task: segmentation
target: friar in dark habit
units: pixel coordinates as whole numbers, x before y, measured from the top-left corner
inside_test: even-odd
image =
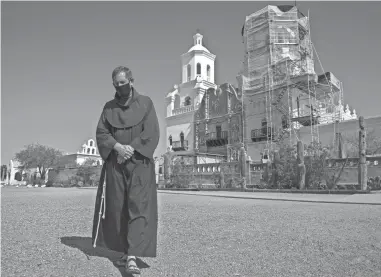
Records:
[[[141,274],[136,262],[136,257],[156,257],[158,216],[157,199],[157,190],[153,157],[154,152],[158,144],[160,130],[157,116],[153,102],[149,97],[138,93],[133,84],[134,80],[130,68],[119,66],[112,73],[112,80],[116,91],[114,99],[106,103],[101,114],[96,131],[96,139],[99,152],[104,162],[96,198],[93,225],[92,239],[94,248],[98,245],[124,254],[115,264],[125,267],[126,271],[131,274]]]

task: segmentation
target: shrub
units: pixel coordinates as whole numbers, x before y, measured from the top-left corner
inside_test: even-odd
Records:
[[[378,177],[369,177],[367,182],[367,186],[368,190],[381,190],[381,176],[376,176]]]
[[[298,187],[298,167],[296,146],[282,145],[277,153],[272,153],[272,163],[265,166],[262,179],[261,180],[260,188],[267,188],[290,189]],[[306,170],[305,180],[306,188],[313,189],[331,189],[335,188],[340,178],[343,169],[346,163],[345,162],[337,174],[331,176],[328,174],[327,159],[330,158],[330,147],[324,147],[319,143],[314,142],[305,146],[305,153],[308,155],[304,157],[304,162]]]
[[[221,188],[238,188],[242,186],[242,181],[240,175],[240,174],[237,170],[236,166],[231,164],[221,164],[220,167],[219,177],[220,185]]]
[[[271,177],[277,180],[272,182],[272,188],[289,189],[297,186],[297,170],[296,151],[296,147],[285,146],[280,149],[279,154],[279,158],[275,160],[276,171],[275,169],[276,176]]]
[[[192,165],[187,165],[184,160],[180,158],[181,159],[178,159],[174,160],[171,170],[172,170],[170,178],[170,188],[188,188],[190,183],[192,182],[194,178],[193,167]]]
[[[81,165],[80,167],[79,165],[76,174],[76,176],[73,176],[76,181],[76,185],[78,182],[82,182],[81,184],[85,186],[94,186],[99,182],[101,171],[101,167],[97,167],[90,165]]]

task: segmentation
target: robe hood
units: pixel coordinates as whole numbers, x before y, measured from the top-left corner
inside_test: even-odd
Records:
[[[126,106],[120,104],[119,101],[120,97],[116,92],[114,99],[106,103],[103,112],[106,119],[113,127],[118,128],[126,128],[134,126],[141,122],[148,111],[149,107],[148,97],[142,95],[137,92],[135,88],[132,88],[132,97]]]

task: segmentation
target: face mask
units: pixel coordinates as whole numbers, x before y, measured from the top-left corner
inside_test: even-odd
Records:
[[[120,97],[124,98],[128,98],[131,92],[131,85],[132,84],[128,83],[126,84],[125,84],[121,86],[115,86],[115,88]]]

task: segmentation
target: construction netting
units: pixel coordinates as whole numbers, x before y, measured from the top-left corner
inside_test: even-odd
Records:
[[[270,84],[274,85],[287,79],[286,76],[295,76],[303,74],[314,74],[314,64],[308,28],[308,19],[300,14],[297,8],[281,9],[276,6],[267,6],[266,8],[247,17],[245,23],[243,33],[245,44],[245,59],[244,63],[245,67],[244,73],[247,80],[247,89],[254,90],[259,90],[266,89]]]

